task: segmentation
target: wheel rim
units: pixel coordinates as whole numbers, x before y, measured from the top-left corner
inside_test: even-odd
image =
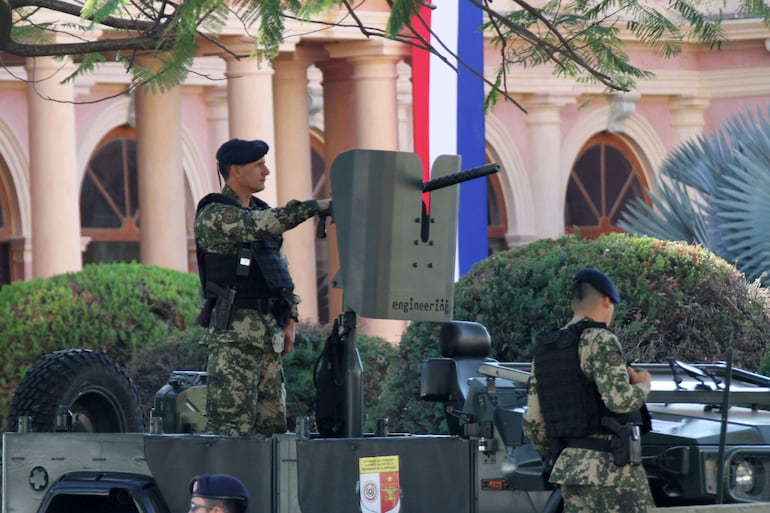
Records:
[[[120,412],[119,404],[113,395],[103,388],[90,388],[82,391],[70,407],[72,415],[72,432],[120,432],[126,430],[126,422]]]

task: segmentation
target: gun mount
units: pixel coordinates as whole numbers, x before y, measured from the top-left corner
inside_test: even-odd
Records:
[[[360,436],[363,428],[363,408],[360,360],[355,339],[357,314],[372,318],[447,322],[452,319],[459,192],[453,185],[497,172],[500,165],[492,164],[460,172],[460,156],[443,155],[437,158],[431,169],[431,181],[422,181],[423,165],[416,153],[354,149],[338,155],[330,169],[333,198],[333,221],[336,227],[340,269],[333,280],[334,287],[343,288],[343,312],[339,322],[344,346],[345,406],[345,436]]]

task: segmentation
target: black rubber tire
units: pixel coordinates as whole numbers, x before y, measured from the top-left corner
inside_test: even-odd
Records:
[[[144,431],[143,416],[137,388],[123,367],[102,353],[81,349],[69,349],[48,354],[36,362],[28,371],[16,391],[10,408],[9,429],[16,432],[19,417],[32,416],[31,425],[32,431],[39,432],[57,431],[56,418],[63,405],[72,413],[72,431],[111,433]]]

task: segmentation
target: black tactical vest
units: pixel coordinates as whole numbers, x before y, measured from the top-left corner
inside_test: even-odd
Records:
[[[227,255],[205,252],[198,245],[196,251],[201,282],[205,297],[214,298],[219,291],[232,288],[236,290],[235,303],[237,307],[257,308],[261,299],[286,296],[293,292],[294,285],[287,267],[280,254],[283,238],[279,234],[238,245],[238,254]],[[197,207],[196,215],[209,203],[222,203],[241,208],[245,208],[235,199],[223,194],[212,193],[202,198]],[[267,204],[254,197],[260,210],[269,208]]]
[[[608,410],[602,401],[595,383],[587,378],[580,369],[579,350],[579,342],[582,331],[587,328],[598,328],[607,329],[606,324],[593,321],[581,321],[562,329],[553,330],[539,336],[535,348],[535,376],[537,383],[537,392],[548,435],[552,439],[567,439],[583,438],[590,434],[609,433],[600,425],[602,417],[609,416],[616,419],[622,424],[629,421],[638,425],[643,424],[640,410],[624,415],[617,414]]]

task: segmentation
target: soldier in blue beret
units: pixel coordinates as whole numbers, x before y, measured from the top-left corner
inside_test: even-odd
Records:
[[[618,339],[610,329],[615,307],[621,299],[615,284],[607,275],[597,269],[584,268],[573,276],[571,305],[574,315],[567,325],[538,336],[534,351],[523,424],[524,433],[542,457],[551,483],[560,487],[563,496],[565,513],[646,513],[653,504],[650,489],[641,461],[640,431],[643,426],[647,428],[643,411],[651,383],[649,372],[628,367]]]
[[[606,275],[600,271],[592,268],[587,268],[579,270],[574,276],[573,284],[579,292],[581,283],[586,283],[607,297],[615,304],[619,304],[621,301],[620,296],[616,287],[612,280]]]
[[[221,193],[208,194],[198,202],[194,226],[199,272],[205,300],[199,323],[209,328],[201,343],[208,346],[207,419],[206,431],[213,434],[239,436],[258,435],[268,436],[286,432],[285,386],[281,357],[291,351],[294,344],[300,297],[294,293],[294,285],[282,247],[283,234],[308,219],[330,208],[331,199],[290,201],[283,207],[272,207],[254,195],[263,190],[270,172],[264,159],[270,147],[262,140],[231,139],[220,146],[216,154],[219,172],[225,183]]]
[[[248,141],[235,138],[228,141],[221,145],[216,154],[216,158],[219,166],[220,175],[226,176],[222,169],[232,165],[243,165],[261,160],[268,152],[270,148],[266,142],[259,140]],[[229,170],[224,169],[225,173]]]
[[[242,482],[233,476],[226,474],[203,474],[193,478],[190,483],[190,492],[192,496],[189,513],[207,513],[211,510],[215,513],[246,513],[248,501],[248,492]]]

